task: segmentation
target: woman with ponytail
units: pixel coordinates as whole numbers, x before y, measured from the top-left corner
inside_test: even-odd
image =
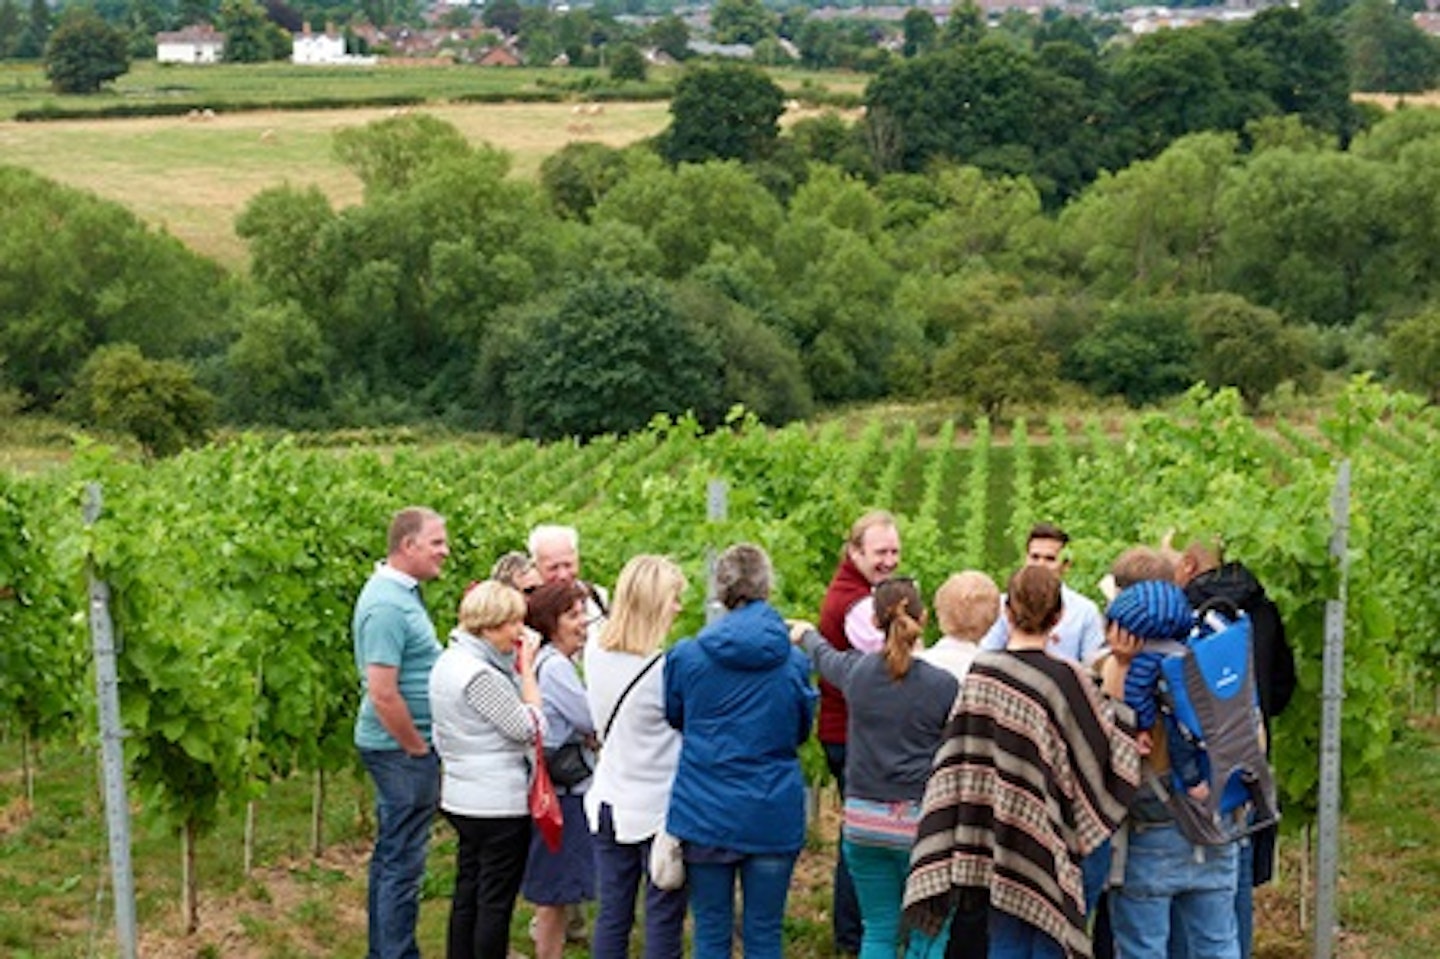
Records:
[[[894,959],[899,940],[901,904],[920,807],[932,761],[960,686],[950,673],[916,657],[927,614],[916,583],[910,578],[891,578],[876,584],[873,594],[876,626],[884,633],[884,645],[876,654],[836,650],[806,622],[793,623],[792,638],[810,655],[822,677],[841,690],[849,706],[842,841],[859,900],[863,925],[860,959]]]

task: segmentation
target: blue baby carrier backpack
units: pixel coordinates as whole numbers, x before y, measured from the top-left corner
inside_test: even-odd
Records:
[[[1275,784],[1265,750],[1253,664],[1250,617],[1242,614],[1232,620],[1217,612],[1201,610],[1198,629],[1187,644],[1173,643],[1161,663],[1160,706],[1169,730],[1198,750],[1202,775],[1210,789],[1205,801],[1192,798],[1177,779],[1159,789],[1182,832],[1197,845],[1222,845],[1279,821]]]

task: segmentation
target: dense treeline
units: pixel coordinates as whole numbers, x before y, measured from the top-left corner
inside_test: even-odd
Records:
[[[761,71],[741,66],[692,67],[677,82],[669,130],[626,151],[581,142],[546,160],[538,185],[510,178],[508,157],[421,113],[338,134],[335,152],[365,183],[364,203],[338,210],[315,188],[285,185],[255,195],[235,224],[252,251],[249,277],[230,277],[111,206],[13,169],[0,172],[0,381],[9,408],[52,410],[133,433],[157,454],[182,445],[215,421],[325,427],[432,419],[540,436],[633,430],[655,413],[689,410],[713,424],[738,402],[774,423],[806,416],[818,405],[914,396],[954,397],[992,415],[1017,402],[1045,402],[1063,382],[1140,405],[1179,392],[1198,379],[1236,386],[1252,407],[1285,382],[1303,388],[1324,370],[1376,370],[1433,398],[1439,389],[1440,113],[1410,109],[1382,119],[1355,111],[1316,53],[1340,49],[1310,14],[1279,8],[1239,26],[1158,34],[1111,58],[1064,39],[1025,52],[993,37],[912,57],[874,78],[860,122],[821,115],[780,134],[783,94]]]

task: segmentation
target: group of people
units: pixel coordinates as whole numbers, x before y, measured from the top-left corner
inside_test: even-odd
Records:
[[[747,958],[781,957],[788,886],[808,829],[799,748],[816,733],[844,801],[832,909],[836,950],[865,958],[1122,956],[1126,959],[1249,959],[1250,884],[1266,881],[1273,847],[1262,833],[1220,846],[1193,846],[1169,818],[1159,777],[1185,757],[1154,721],[1157,690],[1147,642],[1185,640],[1200,609],[1218,596],[1252,619],[1257,690],[1265,718],[1283,709],[1294,687],[1294,668],[1277,613],[1252,575],[1207,543],[1127,550],[1111,570],[1117,591],[1106,612],[1063,583],[1069,537],[1055,525],[1038,524],[1004,593],[982,572],[954,574],[933,595],[942,638],[927,649],[922,638],[930,613],[917,582],[900,575],[900,525],[885,511],[866,513],[851,528],[815,623],[786,619],[770,602],[774,570],[762,547],[736,544],[715,559],[712,592],[726,614],[666,650],[687,581],[665,556],[637,555],[621,569],[613,596],[581,579],[576,530],[548,525],[532,531],[528,553],[508,554],[463,594],[456,627],[442,649],[418,589],[439,574],[449,550],[442,516],[412,507],[392,519],[387,554],[357,599],[352,632],[363,693],[355,740],[376,787],[377,835],[369,873],[369,957],[418,957],[414,931],[431,821],[438,807],[459,838],[446,955],[506,959],[517,895],[535,906],[530,932],[538,959],[561,957],[567,938],[586,937],[598,959],[627,958],[641,896],[645,957],[680,959],[689,914],[695,959],[730,957],[737,936]],[[527,799],[541,743],[565,823],[554,849],[533,829]],[[652,845],[676,842],[683,852],[684,884],[659,887],[649,874]],[[593,931],[574,909],[599,896]]]

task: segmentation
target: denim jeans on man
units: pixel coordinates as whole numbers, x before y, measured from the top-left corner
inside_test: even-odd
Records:
[[[1110,900],[1116,953],[1126,959],[1167,959],[1173,907],[1177,926],[1184,939],[1190,959],[1240,959],[1235,907],[1238,843],[1217,847],[1198,847],[1190,843],[1172,822],[1131,827],[1123,886],[1111,891]]]
[[[361,750],[361,757],[376,786],[377,837],[369,869],[368,907],[369,925],[369,948],[366,959],[418,959],[420,954],[415,939],[420,887],[424,872],[430,826],[439,798],[440,771],[438,755],[432,751],[421,757],[411,757],[401,750]]]
[[[1036,927],[1014,916],[996,909],[991,909],[989,913],[988,937],[989,941],[989,959],[1065,959],[1065,950],[1059,943]]]
[[[837,951],[855,953],[860,951],[863,930],[861,909],[843,843],[839,843],[832,881],[832,931],[834,946]],[[845,768],[847,749],[844,743],[822,743],[829,771],[836,782],[838,792],[843,798],[846,788]]]
[[[733,862],[686,862],[694,923],[693,959],[731,959],[734,924],[734,886],[738,876],[742,895],[742,952],[746,959],[781,959],[783,952],[783,923],[790,880],[796,858],[793,854],[747,855]]]
[[[1240,948],[1240,959],[1251,959],[1253,948],[1253,896],[1255,859],[1257,846],[1253,836],[1241,840],[1237,858],[1238,864],[1235,904],[1238,937]],[[1191,959],[1184,936],[1180,932],[1176,911],[1172,906],[1172,927],[1169,945],[1169,959]]]
[[[591,959],[625,959],[630,955],[629,942],[634,921],[637,891],[643,882],[645,890],[644,958],[649,959],[679,959],[683,954],[683,926],[689,896],[687,889],[668,891],[658,889],[648,882],[648,863],[652,841],[630,844],[616,842],[611,807],[608,803],[600,805],[598,831],[594,836],[596,882],[600,903],[592,937]]]

